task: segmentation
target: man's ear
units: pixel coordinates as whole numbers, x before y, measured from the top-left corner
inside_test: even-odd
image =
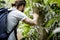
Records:
[[[24,5],[21,6],[24,7]]]

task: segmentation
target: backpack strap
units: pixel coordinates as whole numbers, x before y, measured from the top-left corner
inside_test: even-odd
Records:
[[[15,26],[8,34],[8,39],[10,35],[14,30],[16,30],[17,27],[19,23],[19,21]]]
[[[14,31],[15,36],[16,40],[18,40],[17,37],[17,26]]]

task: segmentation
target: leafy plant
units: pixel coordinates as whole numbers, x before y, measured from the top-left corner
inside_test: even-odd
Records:
[[[21,29],[23,37],[21,40],[40,40],[41,36],[41,34],[44,35],[45,33],[43,33],[44,30],[43,30],[45,27],[47,31],[46,32],[48,31],[48,34],[44,36],[47,36],[47,38],[44,39],[44,37],[42,37],[43,38],[43,40],[53,40],[53,38],[58,36],[57,34],[59,34],[60,35],[59,33],[55,33],[53,34],[53,31],[57,28],[60,27],[60,0],[26,0],[26,2],[27,4],[26,4],[26,9],[25,9],[25,12],[24,12],[27,16],[33,19],[33,17],[30,14],[32,14],[33,12],[36,12],[39,15],[39,20],[38,20],[38,23],[39,25],[35,27],[30,26],[31,26],[22,22],[22,23],[19,24],[19,28]],[[5,0],[6,1],[6,5],[8,5],[8,7],[12,7],[9,4],[12,3],[14,0],[11,1],[11,0],[7,0],[7,1]],[[2,7],[4,5],[0,4],[0,7]],[[57,36],[55,36],[56,34]],[[39,20],[41,20],[39,21]],[[41,26],[41,25],[43,25]],[[41,29],[43,29],[41,30]],[[31,13],[30,13],[31,12]],[[48,35],[48,36],[47,35]],[[58,40],[58,39],[57,40]],[[59,40],[60,40],[60,39]]]

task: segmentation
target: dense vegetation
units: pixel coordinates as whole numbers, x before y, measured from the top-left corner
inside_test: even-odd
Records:
[[[32,26],[32,27],[29,25],[22,22],[19,24],[19,28],[22,33],[23,36],[25,36],[21,39],[24,40],[60,40],[59,38],[60,34],[58,33],[60,33],[59,29],[60,25],[60,0],[26,0],[27,4],[26,5],[25,13],[28,17],[32,18],[32,16],[30,16],[34,13],[37,13],[39,16],[38,20],[37,23],[38,21],[38,26]],[[5,7],[7,4],[8,6],[6,7],[12,7],[10,6],[8,4],[8,3],[11,4],[10,3],[14,1],[14,0],[13,1],[9,0],[5,0],[6,2],[6,3]],[[3,7],[4,5],[3,6],[1,2],[0,4],[0,7]],[[2,1],[3,0],[1,0],[1,1]],[[4,2],[3,1],[3,3],[4,3]]]

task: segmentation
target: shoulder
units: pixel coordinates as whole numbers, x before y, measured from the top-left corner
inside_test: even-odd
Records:
[[[14,15],[22,17],[20,16],[26,16],[23,12],[16,10],[12,11],[8,14],[13,16],[14,16]]]
[[[16,10],[9,12],[14,14],[15,13],[22,14],[23,12]]]

